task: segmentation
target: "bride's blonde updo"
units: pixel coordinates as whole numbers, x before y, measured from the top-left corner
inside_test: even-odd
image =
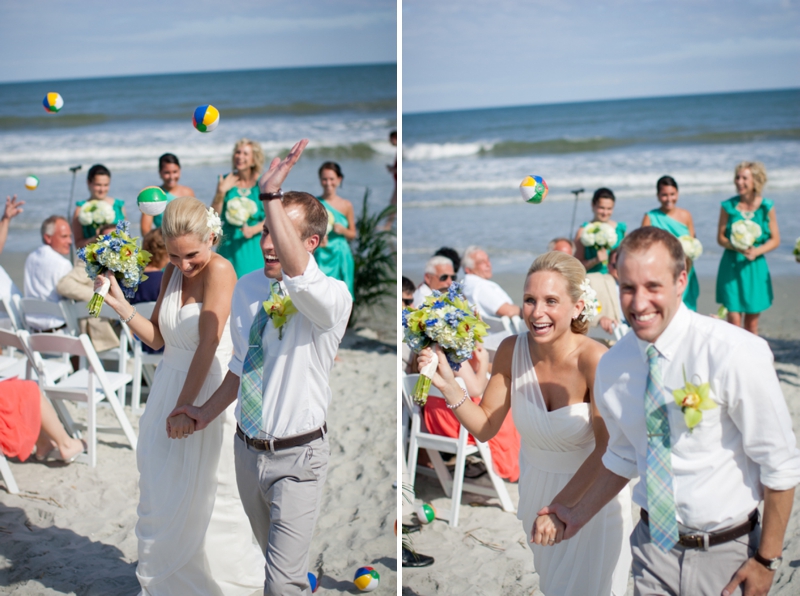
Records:
[[[208,223],[208,207],[195,197],[179,197],[169,202],[164,212],[161,229],[164,238],[175,238],[189,234],[193,234],[205,243],[212,235],[212,231]],[[221,234],[214,234],[212,245],[217,245],[221,239]]]
[[[586,278],[586,269],[577,258],[559,251],[552,251],[540,255],[529,268],[526,278],[535,272],[544,271],[552,271],[558,273],[566,280],[568,293],[573,303],[577,303],[581,298],[583,291],[580,286]],[[577,334],[586,334],[589,327],[589,321],[579,317],[571,321],[571,330]]]

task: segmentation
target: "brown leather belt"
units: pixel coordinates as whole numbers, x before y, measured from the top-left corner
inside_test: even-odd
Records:
[[[706,548],[727,542],[748,534],[754,530],[758,523],[759,519],[758,509],[754,509],[748,517],[748,521],[729,529],[717,532],[707,533],[693,533],[680,535],[678,544],[686,548]],[[649,517],[646,510],[641,509],[641,519],[645,524],[649,524]]]
[[[322,427],[310,432],[282,439],[265,440],[253,439],[247,436],[237,424],[236,435],[253,448],[265,451],[275,451],[304,445],[322,437],[327,433],[327,426],[325,422]]]

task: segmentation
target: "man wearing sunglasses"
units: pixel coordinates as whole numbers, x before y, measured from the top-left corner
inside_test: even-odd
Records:
[[[413,300],[413,304],[414,308],[419,308],[423,303],[425,298],[432,294],[433,290],[444,291],[457,279],[454,270],[453,265],[451,260],[442,256],[434,256],[428,260],[426,264],[423,284],[420,285],[414,293]]]
[[[466,249],[462,258],[465,274],[463,289],[465,295],[470,304],[476,306],[481,316],[518,316],[522,313],[520,307],[516,306],[508,294],[495,282],[491,281],[492,273],[492,266],[487,253],[480,246],[471,246]]]

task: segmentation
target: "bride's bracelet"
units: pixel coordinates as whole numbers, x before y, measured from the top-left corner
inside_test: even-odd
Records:
[[[134,305],[133,307],[133,311],[130,316],[125,319],[123,319],[120,315],[120,320],[121,322],[126,324],[130,322],[134,317],[137,313],[136,307]]]
[[[469,397],[467,390],[465,388],[461,387],[462,390],[464,394],[464,397],[457,403],[453,405],[450,404],[446,402],[447,408],[451,409],[449,410],[454,410],[461,406]]]

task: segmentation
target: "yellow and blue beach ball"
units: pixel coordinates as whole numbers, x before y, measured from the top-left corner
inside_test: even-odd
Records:
[[[64,103],[63,99],[59,93],[51,92],[46,94],[43,100],[43,106],[47,112],[56,113],[63,107]]]
[[[528,175],[521,183],[519,188],[522,196],[525,201],[529,203],[538,204],[544,200],[548,193],[548,185],[542,177],[534,175]]]
[[[198,107],[194,112],[192,121],[195,128],[201,132],[211,132],[216,128],[219,122],[220,115],[218,110],[213,105],[204,105]]]
[[[35,175],[30,175],[25,178],[25,182],[24,184],[26,188],[31,191],[35,190],[39,184],[39,180]]]
[[[364,592],[372,591],[376,589],[380,582],[380,576],[374,568],[367,566],[358,569],[355,574],[354,581],[355,584],[358,589]]]

